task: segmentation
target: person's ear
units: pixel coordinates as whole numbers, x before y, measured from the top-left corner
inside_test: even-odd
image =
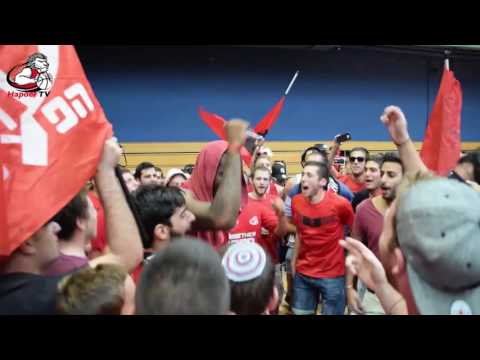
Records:
[[[170,229],[167,225],[161,224],[157,224],[154,229],[154,237],[156,240],[165,241],[169,240],[170,238]]]
[[[328,180],[324,178],[322,178],[320,182],[321,186],[322,188],[323,186],[323,188],[327,186],[328,182]]]
[[[87,227],[87,220],[80,217],[77,217],[76,221],[75,222],[77,228],[82,231],[85,231]]]
[[[28,240],[24,242],[19,246],[18,251],[25,255],[34,255],[36,252],[36,248],[34,244],[35,240],[34,238],[29,238]]]

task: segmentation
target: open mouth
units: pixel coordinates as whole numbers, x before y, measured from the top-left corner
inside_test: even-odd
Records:
[[[302,185],[301,190],[302,188],[302,192],[308,191],[309,190],[309,186],[307,185]]]

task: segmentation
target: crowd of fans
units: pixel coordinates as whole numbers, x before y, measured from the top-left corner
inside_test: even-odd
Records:
[[[480,151],[462,153],[457,165],[446,178],[440,178],[425,167],[408,134],[406,117],[398,107],[388,106],[380,117],[398,150],[391,153],[373,153],[360,146],[345,152],[347,162],[339,161],[341,146],[350,136],[337,135],[331,145],[319,144],[306,148],[301,157],[302,173],[289,175],[285,164],[260,139],[246,157],[247,122],[235,118],[225,124],[226,141],[208,142],[198,155],[195,165],[169,169],[166,173],[149,161],[140,163],[133,172],[118,166],[122,150],[113,138],[106,142],[94,178],[62,209],[33,234],[8,257],[0,262],[0,314],[147,315],[164,314],[258,315],[287,314],[303,315],[480,314]]]

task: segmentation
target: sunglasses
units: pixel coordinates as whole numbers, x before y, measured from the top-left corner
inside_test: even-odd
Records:
[[[355,162],[356,159],[359,163],[361,163],[365,161],[365,157],[350,157],[349,159],[351,163]]]
[[[262,152],[257,152],[257,156],[268,156],[268,152],[266,151]]]

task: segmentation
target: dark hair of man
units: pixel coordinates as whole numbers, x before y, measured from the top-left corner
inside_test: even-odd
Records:
[[[474,179],[473,179],[476,183],[480,184],[480,151],[474,151],[468,153],[459,159],[458,164],[471,163],[473,167],[474,177]]]
[[[182,170],[183,172],[188,174],[191,175],[192,175],[194,167],[194,164],[187,164],[187,166],[186,164]]]
[[[366,161],[371,161],[377,163],[380,168],[381,168],[382,165],[384,160],[383,159],[383,155],[381,154],[370,154]]]
[[[222,266],[220,257],[212,247],[199,239],[184,237],[174,242],[156,254],[153,258],[143,269],[135,295],[136,313],[142,315],[224,315],[228,312],[230,304],[230,294],[229,283]]]
[[[354,147],[354,148],[350,150],[350,154],[351,154],[356,151],[360,151],[364,153],[365,155],[366,160],[369,156],[369,152],[366,148],[362,147]]]
[[[403,164],[399,156],[396,152],[388,152],[383,155],[383,161],[382,165],[387,162],[392,162],[397,163],[401,166],[402,170],[402,173],[404,173],[404,169]]]
[[[230,281],[230,293],[231,301],[230,310],[238,315],[259,315],[264,312],[272,296],[275,283],[274,267],[269,255],[266,253],[266,265],[261,275],[257,278],[243,282],[238,282]]]
[[[304,168],[307,157],[314,153],[316,154],[320,154],[323,158],[322,162],[326,163],[328,158],[327,152],[322,148],[318,146],[313,146],[304,150],[301,157],[301,163]]]
[[[86,192],[85,190],[82,190],[62,209],[50,220],[56,222],[60,225],[61,229],[58,236],[61,241],[68,241],[72,236],[74,232],[77,227],[76,222],[78,218],[87,219],[88,217],[88,202]]]
[[[329,176],[330,176],[329,171],[327,167],[324,163],[312,161],[307,161],[304,166],[304,168],[308,166],[316,166],[317,168],[317,173],[319,177],[320,181],[322,179],[326,179],[326,185],[324,186],[324,190],[328,190],[328,186]]]
[[[148,236],[143,245],[145,249],[152,248],[154,230],[157,224],[172,226],[170,219],[176,210],[177,209],[185,205],[185,199],[182,190],[176,187],[167,187],[156,184],[140,185],[132,194],[133,198],[136,203],[140,219],[146,231]]]
[[[123,268],[117,265],[111,264],[99,264],[95,268],[85,267],[62,279],[58,286],[57,295],[57,310],[60,314],[69,315],[120,315],[124,302],[125,282],[127,274]]]
[[[140,180],[142,173],[143,170],[151,168],[155,168],[155,165],[149,162],[142,162],[136,167],[134,175],[135,179]]]

